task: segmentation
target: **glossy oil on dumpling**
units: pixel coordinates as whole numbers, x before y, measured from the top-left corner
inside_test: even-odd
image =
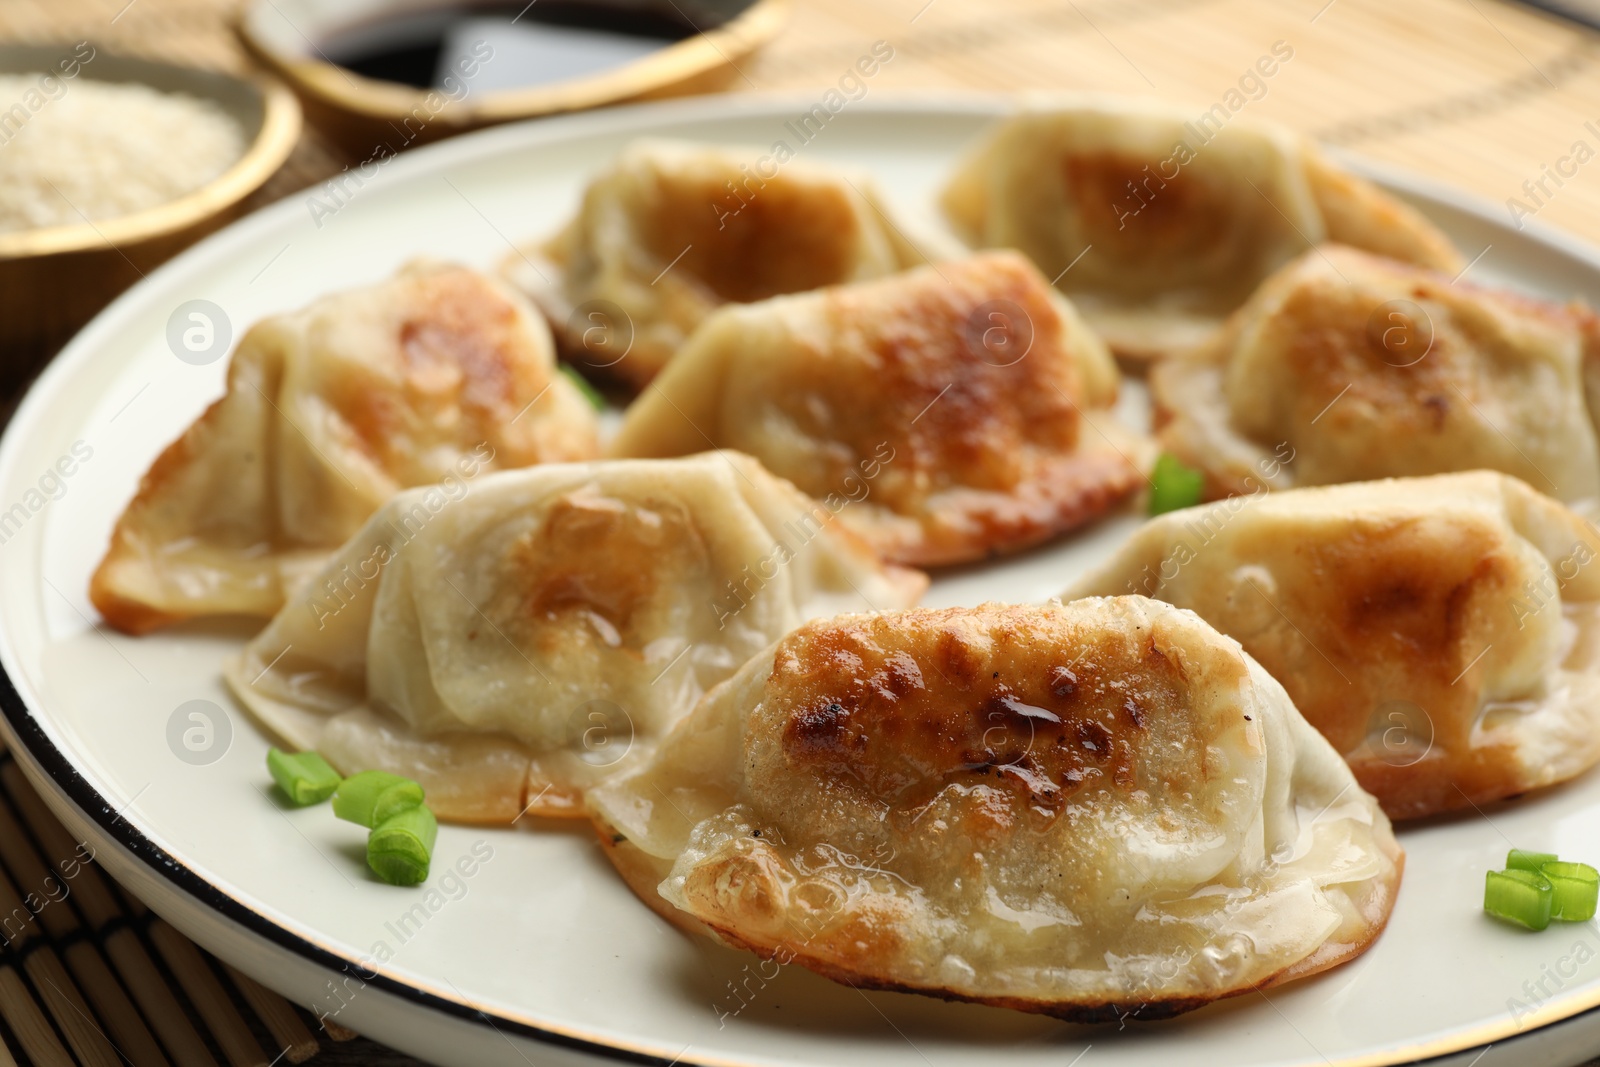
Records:
[[[586,188],[578,215],[553,238],[506,258],[505,274],[547,312],[567,359],[638,388],[648,382],[707,314],[725,302],[747,302],[887,274],[928,260],[923,247],[937,243],[924,235],[914,244],[903,221],[891,220],[868,178],[803,160],[775,161],[767,150],[649,140],[633,143]]]
[[[1264,494],[1171,513],[1148,522],[1107,565],[1070,588],[1068,596],[1139,593],[1191,609],[1244,646],[1286,689],[1305,718],[1325,735],[1392,817],[1413,817],[1482,804],[1570,778],[1600,761],[1600,532],[1566,508],[1505,474],[1477,472]]]
[[[385,283],[322,298],[301,311],[269,317],[247,332],[229,364],[226,393],[157,458],[115,526],[108,552],[93,577],[90,598],[111,626],[135,634],[193,616],[228,614],[270,616],[282,606],[290,588],[357,530],[380,505],[402,488],[473,477],[486,470],[591,458],[598,452],[598,418],[576,387],[557,372],[549,330],[522,298],[496,280],[462,267],[418,261]]]
[[[901,989],[1090,1021],[1129,1015],[1152,1019],[1328,968],[1362,951],[1382,930],[1394,901],[1403,860],[1386,818],[1323,739],[1298,715],[1282,688],[1237,646],[1193,615],[1141,597],[1033,606],[891,612],[814,622],[791,634],[710,693],[639,772],[607,782],[588,797],[603,844],[636,894],[684,926],[859,987]]]
[[[723,309],[707,320],[665,372],[632,406],[609,451],[620,456],[671,456],[715,446],[743,450],[821,500],[890,559],[920,565],[959,563],[1025,547],[1097,518],[1144,484],[1138,466],[1145,445],[1109,415],[1117,388],[1117,371],[1104,346],[1024,257],[999,251],[916,269],[889,278]]]
[[[1306,254],[1267,281],[1217,336],[1193,357],[1167,361],[1152,372],[1151,387],[1162,444],[1185,462],[1206,472],[1208,497],[1281,488],[1490,468],[1513,475],[1568,503],[1600,497],[1600,451],[1584,388],[1585,367],[1600,358],[1600,321],[1582,304],[1558,305],[1486,288],[1342,247],[1327,246]]]
[[[232,689],[274,732],[298,748],[318,749],[344,773],[381,768],[419,780],[439,818],[504,823],[524,813],[578,815],[583,788],[648,756],[660,735],[708,689],[784,633],[813,615],[912,604],[927,584],[920,572],[884,567],[870,550],[799,491],[736,453],[708,453],[680,460],[549,465],[482,476],[453,494],[446,486],[411,490],[393,499],[294,597],[226,672]]]
[[[1042,103],[1000,123],[966,158],[944,193],[943,205],[955,228],[975,247],[1012,247],[1023,251],[1068,294],[1119,355],[1140,359],[1162,356],[1197,343],[1276,269],[1311,245],[1333,240],[1454,273],[1460,258],[1446,238],[1417,213],[1364,180],[1333,166],[1310,142],[1288,130],[1247,119],[1194,115],[1169,105],[1091,96]]]

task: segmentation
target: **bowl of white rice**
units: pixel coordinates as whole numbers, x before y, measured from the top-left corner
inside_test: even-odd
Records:
[[[1,382],[54,349],[120,290],[166,258],[236,215],[240,204],[281,166],[298,140],[302,115],[292,92],[267,77],[247,78],[110,54],[88,41],[51,46],[0,46],[0,350],[10,354],[0,366]]]

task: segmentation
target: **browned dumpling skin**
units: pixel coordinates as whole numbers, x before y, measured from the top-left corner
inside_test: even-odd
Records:
[[[1092,1021],[1121,1017],[1157,1018],[1331,967],[1361,952],[1383,928],[1394,901],[1403,858],[1384,815],[1261,667],[1195,615],[1139,596],[1045,605],[886,612],[807,623],[709,693],[639,770],[588,794],[602,842],[635,892],[684,927],[859,987],[895,989]]]
[[[1138,466],[1146,443],[1110,416],[1118,375],[1103,345],[1024,257],[998,251],[910,271],[892,277],[723,309],[706,321],[663,374],[633,405],[608,451],[615,456],[672,456],[716,446],[740,449],[823,501],[888,559],[922,566],[970,561],[1030,546],[1100,517],[1143,483]]]
[[[484,475],[469,487],[418,487],[390,500],[224,669],[233,692],[275,735],[296,748],[317,750],[345,775],[378,768],[422,783],[432,810],[442,820],[509,823],[526,814],[581,818],[583,790],[642,761],[672,724],[692,709],[702,693],[802,621],[842,611],[914,604],[928,583],[922,573],[888,565],[798,490],[737,453],[708,453],[677,460],[551,464]]]
[[[384,283],[322,298],[301,311],[269,317],[246,333],[229,364],[226,393],[157,458],[115,526],[109,550],[91,579],[91,600],[110,625],[139,634],[190,617],[224,614],[270,616],[281,607],[290,589],[354,532],[384,502],[404,487],[470,479],[487,470],[593,457],[598,450],[598,418],[576,387],[558,373],[548,328],[521,297],[502,283],[465,267],[419,261]]]
[[[1480,805],[1570,778],[1600,761],[1600,533],[1575,513],[1513,478],[1490,471],[1264,494],[1171,513],[1148,522],[1111,561],[1067,590],[1068,597],[1138,592],[1192,610],[1243,645],[1286,689],[1308,721],[1325,735],[1392,818],[1411,818]]]
[[[1151,373],[1151,389],[1162,446],[1206,473],[1208,498],[1253,491],[1490,468],[1513,475],[1567,503],[1600,498],[1600,446],[1585,395],[1585,376],[1600,355],[1600,320],[1583,304],[1558,305],[1454,280],[1448,276],[1339,246],[1325,246],[1307,253],[1272,277],[1206,346],[1192,357],[1168,361]]]
[[[727,302],[745,302],[888,274],[940,255],[959,254],[960,246],[924,232],[910,238],[910,227],[892,217],[868,178],[803,160],[773,162],[770,151],[644,139],[628,146],[586,189],[578,215],[554,237],[519,250],[504,261],[503,273],[546,311],[565,357],[585,370],[637,389],[651,381],[708,313]]]
[[[959,166],[943,195],[943,208],[958,232],[973,246],[1021,249],[1066,292],[1119,356],[1142,362],[1184,351],[1202,340],[1273,271],[1313,244],[1333,240],[1440,270],[1458,271],[1462,260],[1447,238],[1421,215],[1372,184],[1337,167],[1306,139],[1282,127],[1235,117],[1224,125],[1163,103],[1086,95],[1040,99],[995,127]]]

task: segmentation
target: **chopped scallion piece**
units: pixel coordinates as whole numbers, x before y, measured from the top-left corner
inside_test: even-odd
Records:
[[[1586,921],[1595,917],[1597,901],[1600,897],[1600,872],[1588,864],[1553,861],[1543,864],[1539,872],[1553,887],[1551,919],[1561,921]]]
[[[333,810],[337,817],[372,829],[393,816],[421,806],[424,801],[424,790],[417,782],[386,772],[373,770],[362,772],[347,778],[339,785],[333,801]]]
[[[607,406],[606,400],[586,378],[566,364],[561,364],[559,369],[578,389],[596,410],[605,410]]]
[[[338,789],[342,779],[338,772],[317,752],[290,753],[274,748],[269,750],[267,761],[268,769],[277,785],[294,806],[307,806],[324,801]]]
[[[1529,871],[1513,869],[1499,872],[1487,871],[1484,901],[1484,910],[1494,916],[1536,930],[1544,930],[1550,922],[1553,905],[1554,891],[1550,882],[1540,874]]]
[[[389,817],[370,833],[367,846],[368,865],[380,879],[390,884],[405,886],[421,884],[427,877],[433,848],[437,834],[437,823],[429,808],[418,806]]]
[[[1149,500],[1149,514],[1156,515],[1192,506],[1200,502],[1204,487],[1204,474],[1200,471],[1186,466],[1171,453],[1163,453],[1157,460],[1151,475],[1152,487]]]
[[[1508,853],[1506,861],[1506,869],[1538,872],[1544,864],[1558,861],[1559,857],[1553,853],[1534,852],[1517,849],[1511,849]]]

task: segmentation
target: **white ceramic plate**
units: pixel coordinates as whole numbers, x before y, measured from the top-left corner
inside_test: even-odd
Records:
[[[193,625],[134,640],[98,627],[85,587],[113,522],[149,461],[221,390],[225,359],[198,366],[177,359],[165,340],[169,317],[188,300],[211,300],[239,334],[250,322],[333,290],[378,280],[421,252],[491,266],[513,241],[548,232],[571,211],[584,177],[640,133],[759,145],[798,140],[785,122],[811,108],[811,99],[717,98],[588,114],[467,135],[389,163],[334,214],[316,218],[301,195],[219,232],[137,285],[92,323],[38,381],[0,444],[0,606],[5,735],[68,828],[94,845],[111,873],[202,946],[284,994],[374,1038],[442,1063],[547,1065],[616,1060],[712,1064],[1041,1065],[1270,1065],[1510,1062],[1575,1063],[1600,1049],[1600,940],[1595,925],[1558,926],[1534,936],[1490,922],[1480,912],[1483,870],[1499,864],[1509,843],[1600,860],[1600,775],[1484,812],[1404,830],[1407,877],[1388,931],[1366,955],[1324,976],[1222,1003],[1169,1022],[1083,1028],[1018,1013],[889,993],[866,993],[679,936],[629,895],[581,826],[552,824],[514,830],[442,829],[429,893],[380,885],[363,876],[361,832],[319,810],[281,811],[265,792],[265,739],[219,683],[219,663],[248,633],[236,626]],[[801,153],[868,169],[907,211],[931,219],[931,197],[961,149],[1006,105],[1001,99],[885,101],[875,96],[849,105]],[[1378,175],[1433,216],[1476,261],[1472,277],[1600,303],[1600,255],[1556,235],[1510,229],[1498,213],[1412,179]],[[1034,553],[940,578],[928,598],[934,605],[1048,597],[1127,534],[1129,518]],[[189,701],[211,701],[218,709],[211,763],[180,761],[168,729]],[[473,857],[471,876],[444,877],[460,857]]]

